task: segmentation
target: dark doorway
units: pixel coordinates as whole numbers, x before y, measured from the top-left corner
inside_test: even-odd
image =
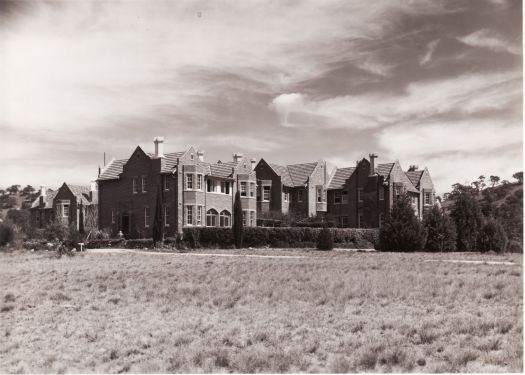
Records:
[[[130,215],[127,213],[123,213],[122,216],[122,221],[121,230],[125,237],[128,238],[129,238],[130,230]]]

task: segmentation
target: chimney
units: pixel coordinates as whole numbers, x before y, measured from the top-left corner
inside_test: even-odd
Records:
[[[414,171],[418,170],[418,165],[410,165],[408,171]]]
[[[233,153],[233,158],[234,162],[238,163],[239,162],[240,162],[243,157],[243,154],[241,153],[235,153],[234,155]]]
[[[257,159],[253,158],[250,160],[251,164],[251,169],[254,170],[256,165],[256,160]]]
[[[93,196],[97,191],[97,182],[95,181],[91,181],[90,186],[90,191],[89,193],[90,201],[93,201]]]
[[[376,174],[375,165],[375,158],[377,158],[377,155],[373,153],[371,153],[370,155],[369,153],[370,163],[370,175],[374,175]]]
[[[41,186],[40,190],[39,205],[42,207],[44,205],[44,201],[46,196],[46,188],[45,186]]]
[[[198,150],[197,152],[198,160],[202,162],[204,162],[204,150]]]
[[[157,158],[164,157],[163,147],[164,141],[164,137],[160,136],[158,136],[154,138],[155,150],[155,157]]]

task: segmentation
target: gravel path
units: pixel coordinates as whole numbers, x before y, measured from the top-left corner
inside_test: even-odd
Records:
[[[521,266],[521,264],[512,262],[504,261],[489,261],[467,260],[455,260],[453,259],[449,260],[431,259],[429,260],[424,260],[424,262],[441,262],[456,263],[477,264],[498,265],[520,266]]]
[[[151,255],[170,255],[191,256],[214,257],[243,257],[266,258],[281,258],[298,259],[307,258],[307,256],[278,255],[267,255],[245,254],[230,254],[208,253],[184,253],[162,252],[147,251],[130,249],[104,248],[100,249],[89,249],[85,252],[98,254],[117,253],[135,253]]]

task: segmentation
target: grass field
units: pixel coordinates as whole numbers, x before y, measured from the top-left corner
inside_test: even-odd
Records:
[[[474,254],[407,254],[258,250],[250,253],[302,256],[285,258],[196,256],[179,254],[100,254],[88,253],[56,259],[46,252],[0,254],[0,279],[2,287],[0,321],[0,372],[111,372],[387,372],[520,372],[522,368],[523,340],[522,255],[493,256]],[[519,265],[456,263],[438,261],[453,259],[512,262]],[[218,252],[231,255],[235,251]]]

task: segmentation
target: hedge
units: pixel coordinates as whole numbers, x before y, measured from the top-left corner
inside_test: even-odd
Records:
[[[244,232],[244,247],[303,248],[316,248],[318,236],[322,228],[300,227],[245,227]],[[168,246],[183,248],[234,248],[234,240],[231,228],[219,228],[196,227],[192,228],[184,228],[182,239],[171,237],[165,239],[164,244]],[[375,248],[379,242],[379,233],[377,229],[337,228],[329,228],[333,235],[335,247],[344,248]],[[112,247],[135,248],[153,248],[153,239],[138,239],[134,240],[114,239],[91,240],[86,244],[86,248],[103,248]]]

